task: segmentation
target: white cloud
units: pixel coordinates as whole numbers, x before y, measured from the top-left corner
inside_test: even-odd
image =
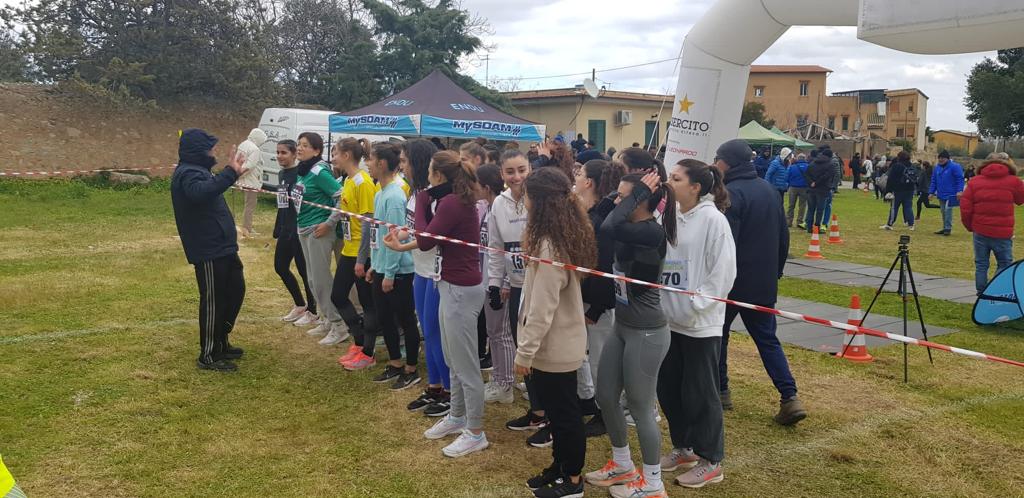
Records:
[[[535,0],[473,0],[465,2],[464,7],[488,19],[495,34],[484,41],[494,44],[489,70],[491,78],[527,77],[586,72],[593,68],[617,67],[677,57],[684,36],[714,0],[630,0],[627,4],[605,0],[561,0],[554,2]],[[818,64],[833,70],[828,82],[829,92],[867,88],[919,88],[929,97],[928,120],[931,128],[974,129],[963,106],[967,75],[973,65],[992,53],[939,56],[907,54],[858,40],[854,27],[796,27],[791,29],[755,62],[761,64]],[[674,63],[668,63],[597,74],[611,89],[653,92],[671,91],[675,86]],[[584,75],[540,80],[525,79],[519,82],[520,89],[569,87],[580,83]],[[466,72],[481,81],[485,80],[485,67],[466,67]],[[723,37],[743,34],[723,33]]]

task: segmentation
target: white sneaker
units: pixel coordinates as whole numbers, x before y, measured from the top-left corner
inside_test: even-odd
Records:
[[[878,228],[885,230],[890,231],[892,230],[892,226],[888,225],[883,225]]]
[[[509,385],[503,388],[495,383],[492,382],[485,385],[484,394],[484,399],[485,403],[494,403],[509,404],[513,403],[514,399],[513,389]]]
[[[312,329],[308,330],[306,333],[311,336],[321,336],[325,335],[329,333],[331,328],[331,324],[325,320],[323,320],[318,323],[318,325]]]
[[[432,427],[424,432],[424,437],[433,440],[440,439],[449,435],[461,432],[466,426],[466,421],[464,417],[460,419],[456,419],[450,415],[446,415]]]
[[[322,339],[318,343],[325,346],[332,346],[340,343],[348,339],[350,335],[344,324],[339,323],[337,324],[333,324],[329,333]]]
[[[471,453],[483,450],[489,446],[485,433],[482,432],[478,435],[473,435],[468,429],[464,429],[460,435],[450,444],[442,449],[442,453],[446,456],[454,458],[465,456]]]
[[[304,306],[294,306],[290,312],[286,315],[281,318],[282,321],[287,322],[294,322],[304,316],[306,309]]]
[[[316,314],[307,311],[292,323],[296,326],[301,327],[308,326],[312,325],[316,323],[318,319]]]

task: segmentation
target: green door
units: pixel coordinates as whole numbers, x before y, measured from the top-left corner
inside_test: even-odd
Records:
[[[606,149],[606,120],[588,120],[588,136],[587,138],[595,143],[595,148],[599,151],[604,152]]]
[[[645,122],[645,126],[644,143],[656,148],[660,145],[659,140],[660,133],[658,129],[658,122],[649,120]]]

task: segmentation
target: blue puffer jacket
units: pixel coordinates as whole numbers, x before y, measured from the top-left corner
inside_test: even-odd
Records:
[[[788,167],[788,186],[796,188],[807,188],[808,186],[805,175],[809,166],[808,162],[805,160],[799,160]]]
[[[783,192],[787,191],[790,185],[789,182],[789,173],[788,169],[784,164],[780,156],[776,156],[771,162],[769,167],[765,176],[765,180],[772,185],[778,190]]]
[[[933,170],[930,184],[929,193],[934,194],[941,200],[945,200],[956,199],[956,194],[964,190],[964,176],[962,166],[951,160],[944,165],[936,165]]]

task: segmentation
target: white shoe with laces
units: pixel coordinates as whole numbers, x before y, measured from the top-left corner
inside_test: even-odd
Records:
[[[464,429],[460,435],[450,444],[442,449],[442,453],[446,456],[453,458],[461,457],[485,449],[489,446],[485,433],[481,432],[479,435],[475,435],[467,429]]]
[[[440,439],[452,434],[460,433],[466,426],[466,422],[465,418],[457,419],[450,415],[446,415],[429,429],[424,432],[424,437],[433,440]]]
[[[514,396],[512,387],[508,386],[503,388],[495,383],[492,382],[485,385],[484,394],[484,399],[485,403],[493,403],[510,404],[514,402]]]
[[[301,327],[308,326],[316,324],[318,319],[317,315],[307,310],[297,319],[292,323],[296,326]]]
[[[306,333],[311,336],[321,336],[325,335],[329,333],[331,328],[331,324],[325,320],[323,320],[318,323],[318,325],[312,329],[308,330]]]
[[[286,315],[281,318],[282,321],[287,322],[294,322],[303,317],[306,311],[306,307],[302,306],[294,306],[290,312]]]
[[[350,337],[347,327],[342,323],[332,325],[329,333],[317,343],[324,346],[332,346],[341,343]]]

